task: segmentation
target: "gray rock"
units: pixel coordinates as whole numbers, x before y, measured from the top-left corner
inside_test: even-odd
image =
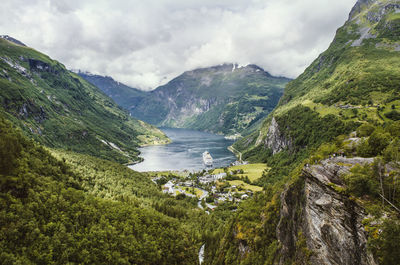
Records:
[[[346,196],[337,192],[327,184],[334,182],[340,184],[339,174],[346,172],[353,165],[361,163],[372,163],[372,159],[340,157],[324,160],[321,164],[305,168],[303,172],[303,182],[289,186],[281,196],[281,202],[280,221],[277,228],[277,236],[282,246],[280,253],[280,259],[279,264],[286,264],[290,257],[302,256],[296,246],[301,232],[306,241],[307,248],[313,253],[307,261],[311,264],[342,264],[351,265],[355,264],[368,265],[376,264],[371,254],[367,252],[367,235],[362,224],[365,214],[363,208]],[[336,164],[343,162],[343,166]]]
[[[360,38],[354,41],[351,45],[351,46],[356,47],[361,46],[364,40],[367,39],[376,38],[376,35],[370,33],[370,28],[368,27],[364,27],[359,30],[360,36]]]
[[[274,155],[275,154],[280,152],[283,150],[292,146],[292,142],[291,140],[286,138],[280,131],[279,126],[275,119],[275,117],[273,117],[270,125],[268,131],[267,136],[265,139],[265,146],[271,149]]]
[[[359,14],[360,14],[364,7],[368,6],[376,2],[378,0],[358,0],[354,7],[352,9],[349,15],[349,20],[353,19]]]

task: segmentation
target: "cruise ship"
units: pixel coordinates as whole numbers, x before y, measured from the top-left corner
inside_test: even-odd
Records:
[[[211,167],[213,164],[213,159],[208,151],[205,151],[203,154],[203,161],[204,165],[209,166]]]

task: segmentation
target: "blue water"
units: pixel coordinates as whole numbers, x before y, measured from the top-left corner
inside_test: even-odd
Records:
[[[234,143],[232,140],[227,140],[222,136],[209,133],[186,129],[164,128],[160,128],[172,141],[172,143],[168,145],[140,147],[141,154],[140,156],[144,158],[144,162],[129,167],[137,171],[153,171],[176,170],[201,170],[205,168],[203,164],[202,155],[204,151],[209,151],[214,160],[214,167],[223,167],[228,165],[236,160],[234,155],[226,148]]]

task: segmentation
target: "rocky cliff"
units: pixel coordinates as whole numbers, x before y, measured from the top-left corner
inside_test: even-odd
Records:
[[[339,157],[325,160],[316,165],[305,167],[303,171],[301,184],[293,185],[286,189],[281,196],[280,222],[277,227],[277,237],[282,246],[280,253],[280,259],[279,264],[284,264],[295,256],[313,264],[346,264],[350,265],[359,264],[376,264],[371,254],[367,252],[367,234],[363,226],[362,221],[366,216],[362,207],[345,195],[339,193],[331,185],[339,186],[344,185],[338,176],[346,174],[353,165],[367,163],[372,163],[373,159],[357,158],[348,158]],[[304,239],[304,246],[298,245]]]
[[[359,158],[359,156],[399,161],[398,127],[391,132],[389,128],[399,122],[400,95],[399,91],[400,75],[400,17],[399,0],[359,0],[352,10],[348,21],[337,30],[335,38],[328,49],[324,52],[297,78],[288,84],[278,105],[258,130],[236,142],[234,148],[242,152],[244,160],[265,162],[270,167],[256,183],[264,186],[264,194],[239,210],[231,226],[231,230],[224,234],[215,256],[225,264],[397,264],[399,255],[398,246],[400,230],[396,199],[392,199],[390,207],[385,207],[382,201],[382,194],[392,194],[392,190],[400,187],[391,179],[399,173],[381,172],[378,165],[360,166],[372,163],[372,158]],[[365,126],[371,128],[380,127],[367,139],[358,139],[360,146],[349,148],[342,141],[348,134]],[[327,157],[340,150],[353,158]],[[303,163],[312,163],[325,159],[314,165],[302,167]],[[396,155],[392,156],[383,152],[391,153],[391,148]],[[381,143],[388,148],[384,152]]]
[[[268,148],[271,149],[273,154],[275,154],[283,150],[288,148],[292,145],[292,141],[285,136],[281,131],[277,122],[275,118],[273,117],[266,136],[264,141],[264,145]]]

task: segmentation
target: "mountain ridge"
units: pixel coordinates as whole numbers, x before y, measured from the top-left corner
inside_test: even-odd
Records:
[[[75,72],[87,81],[101,89],[106,95],[110,97],[118,104],[128,110],[136,106],[147,94],[147,92],[124,84],[121,82],[115,80],[110,76],[105,76],[94,74],[89,73],[91,72],[83,72],[79,70]]]
[[[256,65],[249,65],[241,67],[236,64],[225,64],[188,71],[150,92],[131,112],[133,116],[159,126],[197,129],[227,135],[240,134],[264,117],[271,111],[280,98],[284,86],[289,79],[281,77],[274,77]]]

